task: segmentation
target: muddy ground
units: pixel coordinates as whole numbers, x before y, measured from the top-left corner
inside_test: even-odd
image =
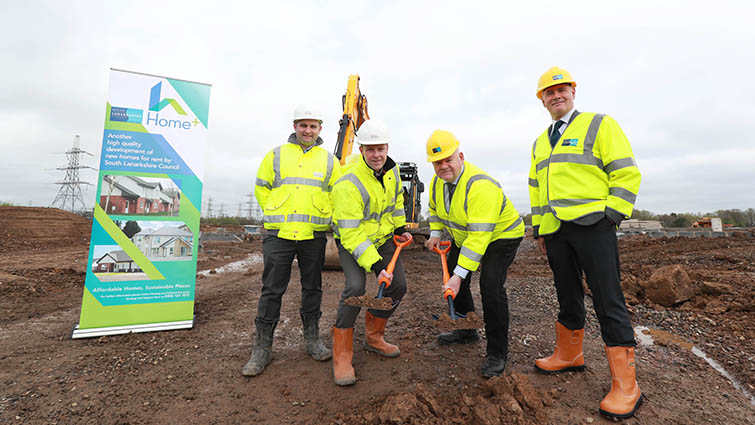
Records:
[[[197,269],[218,271],[197,279],[194,329],[71,340],[70,334],[79,317],[91,222],[69,214],[42,208],[0,207],[0,423],[176,423],[367,424],[390,423],[445,424],[572,424],[613,422],[598,415],[598,403],[610,387],[609,373],[595,316],[589,307],[585,343],[586,371],[553,376],[535,374],[532,359],[549,354],[552,347],[556,302],[549,268],[530,238],[524,240],[508,278],[511,317],[509,366],[503,377],[485,381],[479,374],[485,342],[461,347],[440,347],[430,313],[443,313],[438,255],[419,248],[401,253],[408,274],[409,292],[388,325],[387,339],[401,346],[401,356],[391,360],[360,350],[365,331],[361,317],[355,333],[354,365],[359,380],[354,387],[342,388],[333,385],[330,362],[316,362],[303,353],[301,327],[298,313],[300,289],[298,272],[294,272],[274,340],[274,361],[262,375],[248,379],[239,372],[249,356],[254,336],[253,326],[262,269],[259,242],[206,242]],[[657,343],[637,347],[638,379],[646,402],[627,424],[755,424],[755,388],[755,237],[748,231],[737,237],[708,239],[634,237],[620,240],[623,279],[634,283],[647,281],[658,267],[680,264],[688,274],[696,292],[691,299],[669,308],[653,304],[634,285],[627,292],[633,325],[649,327]],[[339,271],[324,271],[322,334],[328,345],[343,278]],[[734,379],[741,389],[691,350],[692,345],[714,360]],[[222,269],[224,265],[249,258],[244,267]],[[474,292],[480,310],[479,291]]]

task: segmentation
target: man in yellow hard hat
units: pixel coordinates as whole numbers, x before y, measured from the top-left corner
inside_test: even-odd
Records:
[[[499,182],[474,165],[466,161],[458,140],[450,131],[438,130],[431,135],[426,144],[427,160],[432,163],[436,175],[431,184],[429,205],[431,234],[425,245],[430,250],[439,245],[443,229],[449,232],[453,240],[448,257],[448,265],[451,276],[443,289],[450,288],[456,293],[455,308],[458,313],[467,314],[475,310],[470,287],[472,273],[480,268],[480,287],[487,340],[486,357],[481,370],[483,377],[488,378],[500,375],[505,369],[508,357],[509,310],[505,284],[508,268],[513,261],[524,233],[523,221],[511,202],[505,195]],[[479,338],[476,329],[466,330],[456,330],[438,335],[438,342],[444,345],[476,342]]]
[[[255,321],[256,337],[251,357],[241,372],[246,376],[255,376],[261,373],[272,359],[272,344],[274,331],[279,319],[282,297],[289,283],[293,259],[297,258],[300,271],[302,292],[300,314],[303,325],[305,351],[317,361],[330,360],[331,352],[322,342],[319,336],[319,320],[321,316],[322,282],[321,271],[324,264],[326,241],[326,231],[330,229],[332,210],[331,190],[339,174],[340,164],[331,153],[321,147],[323,141],[319,136],[322,126],[322,114],[312,106],[301,105],[295,109],[293,116],[294,133],[289,136],[287,142],[271,150],[264,158],[258,170],[255,185],[255,196],[263,210],[265,234],[263,238],[263,253],[264,269],[262,277],[262,289]]]
[[[334,200],[334,220],[339,256],[346,280],[333,329],[333,370],[334,380],[337,385],[352,385],[357,381],[352,364],[354,325],[361,308],[344,304],[347,298],[365,295],[366,273],[371,271],[379,278],[386,277],[392,283],[383,291],[384,296],[392,299],[392,310],[367,310],[365,314],[365,349],[393,359],[401,354],[399,347],[384,340],[386,322],[399,305],[406,291],[406,280],[401,260],[397,260],[393,273],[387,273],[386,268],[397,248],[391,239],[397,234],[403,242],[412,237],[405,229],[405,216],[399,167],[387,154],[391,138],[384,123],[368,119],[357,131],[356,137],[361,155],[342,168],[342,175],[337,181],[333,190]]]
[[[616,229],[623,219],[630,217],[639,188],[641,177],[628,140],[615,120],[604,114],[578,112],[574,107],[576,82],[566,70],[554,66],[540,77],[536,94],[552,118],[552,123],[536,140],[532,149],[529,182],[533,229],[540,251],[547,256],[553,274],[560,312],[556,323],[556,345],[553,355],[534,361],[537,371],[549,374],[584,369],[583,343],[585,315],[582,275],[584,271],[592,297],[612,375],[611,390],[600,404],[600,414],[614,418],[630,418],[642,402],[642,396],[636,381],[634,348],[636,344],[620,282],[618,249]]]

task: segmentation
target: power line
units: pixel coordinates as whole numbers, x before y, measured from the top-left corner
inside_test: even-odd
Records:
[[[97,169],[84,165],[80,165],[80,159],[83,154],[93,156],[92,154],[79,148],[80,140],[79,135],[75,135],[72,149],[67,150],[65,154],[68,160],[68,164],[55,169],[66,172],[64,179],[54,183],[60,185],[60,188],[50,207],[58,207],[63,210],[67,210],[72,212],[83,211],[87,209],[86,205],[84,201],[81,187],[84,185],[92,185],[91,183],[80,180],[79,173],[79,169]],[[82,207],[77,210],[78,204]]]
[[[251,219],[255,219],[259,220],[262,219],[262,212],[260,207],[253,193],[250,193],[245,196],[249,198],[249,201],[244,202],[247,206],[247,218]]]

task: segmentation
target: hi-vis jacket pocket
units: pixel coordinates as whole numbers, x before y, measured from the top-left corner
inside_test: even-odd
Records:
[[[277,210],[283,206],[289,199],[291,195],[290,193],[280,192],[282,191],[275,191],[271,196],[266,206],[265,207],[265,211],[273,211]]]
[[[332,214],[332,208],[329,196],[326,192],[321,192],[317,193],[312,193],[312,204],[316,211],[317,211],[324,216],[328,216]]]

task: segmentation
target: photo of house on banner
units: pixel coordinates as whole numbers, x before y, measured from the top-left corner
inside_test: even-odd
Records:
[[[142,215],[165,216],[178,216],[180,204],[180,191],[171,179],[128,175],[104,175],[102,180],[99,204],[108,215]]]
[[[99,280],[104,282],[113,281],[149,280],[149,278],[125,251],[118,245],[95,245],[92,266],[92,272]]]
[[[151,262],[162,261],[191,261],[193,252],[193,234],[183,222],[147,221],[137,221],[140,230],[131,237],[132,242]]]
[[[130,240],[138,251],[151,263],[162,262],[192,261],[194,239],[193,234],[183,222],[154,221],[116,220],[114,222]],[[112,282],[142,280],[151,280],[141,268],[136,260],[118,245],[95,245],[92,265],[92,272],[101,282]]]

